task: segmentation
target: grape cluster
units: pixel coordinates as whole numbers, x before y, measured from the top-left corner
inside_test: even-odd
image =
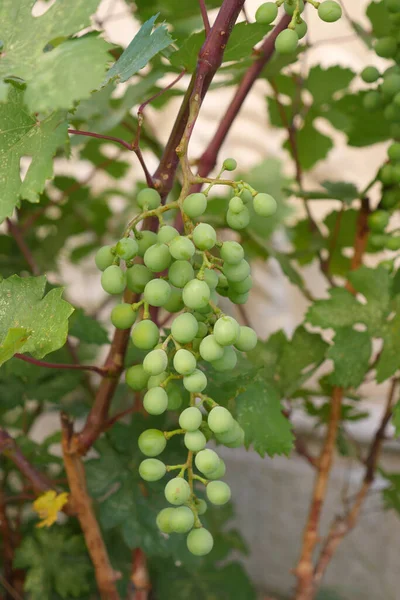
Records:
[[[399,207],[400,201],[400,142],[393,142],[388,149],[388,161],[379,169],[378,178],[382,183],[381,199],[377,209],[369,215],[368,221],[368,225],[371,232],[370,239],[371,244],[376,249],[386,249],[394,251],[400,250],[400,235],[393,235],[386,231],[389,224],[391,214]]]
[[[292,17],[291,21],[288,28],[278,34],[275,41],[275,48],[278,53],[283,54],[291,54],[296,50],[299,40],[303,38],[307,32],[307,24],[301,16],[305,6],[305,0],[278,0],[275,2],[266,2],[260,5],[257,10],[255,16],[257,22],[263,24],[271,24],[276,18],[278,14],[278,7],[283,4],[285,12]],[[318,10],[318,15],[322,21],[329,22],[334,22],[341,18],[342,12],[340,4],[333,0],[325,0],[322,2],[311,1],[307,1]]]
[[[223,313],[218,306],[220,296],[228,297],[233,303],[240,304],[246,302],[252,283],[249,264],[246,260],[242,245],[235,241],[218,241],[215,229],[207,223],[193,221],[204,214],[207,207],[207,196],[213,185],[220,183],[232,186],[234,193],[230,201],[226,216],[228,226],[235,230],[243,229],[250,221],[249,203],[253,203],[254,213],[265,217],[273,214],[277,207],[275,199],[267,193],[259,193],[246,183],[221,180],[219,175],[203,193],[182,194],[178,201],[163,206],[157,190],[146,188],[138,193],[137,202],[142,212],[130,222],[122,239],[114,246],[105,246],[99,249],[95,258],[97,267],[102,271],[101,282],[103,289],[110,294],[121,294],[127,289],[142,297],[133,304],[125,302],[116,305],[111,312],[112,325],[121,329],[131,328],[131,339],[135,347],[146,352],[143,362],[127,368],[125,375],[127,385],[135,391],[144,392],[143,406],[149,415],[160,415],[169,410],[180,410],[183,400],[180,385],[190,394],[190,405],[179,414],[179,429],[164,431],[150,428],[141,434],[138,441],[140,450],[147,457],[140,463],[139,472],[145,481],[157,481],[173,470],[178,473],[165,485],[165,498],[172,506],[162,510],[157,517],[157,525],[163,533],[187,533],[187,547],[194,555],[205,555],[213,548],[213,537],[201,524],[200,517],[207,509],[207,503],[197,496],[194,484],[205,486],[207,500],[215,505],[222,505],[229,501],[231,493],[228,485],[222,479],[225,473],[225,464],[215,451],[205,446],[211,438],[228,447],[238,447],[244,443],[244,432],[230,412],[207,395],[207,377],[203,369],[206,364],[217,371],[234,370],[240,352],[246,352],[256,348],[257,334],[249,327],[240,325],[234,318]],[[183,464],[167,466],[158,458],[165,448],[169,438],[181,434],[188,457]],[[175,315],[169,331],[163,332],[151,318],[150,307],[162,308]],[[184,234],[162,220],[164,212],[174,208],[181,210]],[[137,228],[138,223],[149,216],[157,216],[160,223],[158,233]],[[235,159],[226,159],[221,172],[235,170]]]

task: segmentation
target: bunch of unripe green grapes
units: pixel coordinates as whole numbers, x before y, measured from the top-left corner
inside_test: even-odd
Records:
[[[278,8],[283,4],[285,12],[292,17],[291,21],[286,29],[279,33],[275,41],[275,48],[278,53],[283,54],[288,54],[292,53],[296,50],[299,40],[303,38],[307,32],[307,24],[301,16],[304,10],[306,1],[318,10],[318,15],[322,21],[329,22],[334,22],[340,19],[342,12],[340,4],[333,0],[325,0],[321,3],[314,0],[278,0],[275,2],[266,2],[260,5],[256,12],[255,16],[256,22],[263,24],[270,24],[275,21],[278,15]]]
[[[370,239],[371,244],[377,249],[387,249],[392,251],[396,251],[400,250],[400,235],[394,235],[386,231],[389,224],[391,214],[399,207],[400,201],[400,142],[393,142],[388,149],[388,161],[381,168],[378,173],[378,178],[382,184],[381,199],[377,209],[368,216],[368,225],[371,232]]]
[[[141,451],[146,457],[139,466],[140,476],[147,481],[156,481],[171,471],[176,475],[165,485],[165,497],[171,506],[162,510],[157,517],[158,528],[165,533],[187,533],[187,548],[195,555],[206,555],[214,545],[212,535],[202,525],[200,518],[207,508],[206,501],[198,497],[195,486],[205,486],[207,500],[216,505],[222,505],[229,501],[231,493],[228,485],[220,479],[225,475],[225,464],[214,450],[205,446],[211,438],[228,447],[238,447],[244,443],[244,432],[230,412],[207,395],[207,377],[203,368],[207,364],[217,371],[234,370],[240,352],[251,351],[257,344],[257,335],[250,327],[242,326],[233,318],[223,313],[218,305],[220,295],[227,297],[235,304],[245,303],[252,285],[249,263],[245,260],[243,247],[236,241],[218,241],[215,229],[205,222],[196,224],[192,221],[204,214],[207,206],[207,193],[194,193],[162,207],[160,196],[156,190],[148,188],[138,192],[137,201],[143,212],[132,221],[123,238],[114,246],[100,248],[95,258],[97,266],[102,272],[101,282],[105,291],[111,294],[121,294],[127,288],[142,298],[132,304],[124,302],[113,307],[111,318],[113,325],[121,329],[132,328],[131,339],[136,348],[147,352],[142,363],[129,367],[125,373],[126,383],[137,392],[144,391],[143,408],[151,415],[159,415],[168,410],[179,410],[183,402],[178,380],[190,396],[190,405],[180,413],[178,428],[169,432],[151,428],[141,433],[138,443]],[[230,201],[226,217],[227,223],[233,229],[243,229],[250,221],[248,205],[251,201],[255,212],[261,216],[270,216],[276,211],[276,202],[270,194],[258,193],[245,182],[233,183],[234,194]],[[187,456],[183,464],[166,466],[159,458],[171,436],[182,435]],[[169,330],[163,332],[151,318],[150,307],[159,307],[175,315]],[[170,225],[165,225],[162,216],[170,208],[181,209],[184,226],[183,235]],[[137,229],[136,225],[147,216],[156,216],[162,221],[158,233]],[[233,170],[236,166],[234,159],[226,159],[223,170]]]
[[[382,58],[391,59],[396,63],[388,68],[382,74],[375,66],[368,66],[361,72],[361,77],[365,83],[372,84],[376,84],[375,88],[369,90],[365,95],[363,101],[365,109],[372,112],[383,109],[385,119],[391,123],[391,130],[394,138],[400,138],[400,38],[399,34],[400,22],[400,0],[385,0],[385,5],[388,11],[389,16],[386,29],[384,36],[377,39],[374,44],[374,49],[377,55]]]

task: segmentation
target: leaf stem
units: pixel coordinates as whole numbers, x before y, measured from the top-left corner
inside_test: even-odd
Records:
[[[76,364],[52,363],[36,359],[32,357],[22,354],[16,353],[14,357],[24,361],[41,367],[53,369],[78,370],[85,370],[94,372],[104,377],[108,375],[109,371],[104,367],[99,367],[91,365]]]

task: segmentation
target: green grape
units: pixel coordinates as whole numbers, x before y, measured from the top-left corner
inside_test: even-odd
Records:
[[[393,103],[387,105],[384,110],[384,116],[386,120],[393,122],[400,122],[400,107],[399,107]]]
[[[240,351],[244,352],[248,352],[252,350],[256,347],[257,343],[257,335],[255,331],[251,328],[247,326],[240,326],[239,336],[237,341],[235,343],[235,347]]]
[[[129,329],[133,325],[135,321],[137,316],[137,312],[132,309],[132,305],[127,303],[122,303],[117,305],[112,309],[111,316],[111,324],[118,329]]]
[[[374,49],[377,55],[383,58],[391,58],[395,56],[397,49],[397,43],[395,38],[390,36],[386,36],[379,39],[375,42]]]
[[[164,491],[167,501],[171,504],[175,505],[179,505],[183,504],[188,501],[191,493],[190,487],[187,481],[181,477],[175,477],[168,482],[166,486]]]
[[[207,496],[211,503],[215,505],[224,505],[230,500],[231,496],[231,491],[229,486],[225,482],[221,481],[212,481],[207,484],[206,490]]]
[[[157,456],[162,453],[166,446],[166,440],[164,435],[162,431],[155,429],[148,429],[141,433],[138,439],[138,445],[141,452],[147,456],[152,457]]]
[[[174,532],[179,533],[186,533],[192,529],[194,524],[194,515],[192,511],[189,507],[185,506],[181,506],[174,509],[170,517],[170,523],[172,528]]]
[[[229,227],[235,230],[240,230],[246,228],[250,221],[250,213],[247,207],[243,205],[243,208],[241,212],[237,214],[233,213],[229,208],[226,214],[226,220]]]
[[[140,232],[140,239],[138,239],[138,243],[139,251],[138,253],[140,257],[143,257],[148,248],[152,246],[157,243],[157,233],[150,231],[144,230]]]
[[[274,2],[265,2],[259,6],[255,14],[255,19],[257,23],[264,24],[269,24],[273,22],[277,16],[278,12],[278,8]]]
[[[233,290],[229,290],[228,295],[229,299],[235,304],[245,304],[248,300],[249,294],[247,293],[239,294],[237,293]]]
[[[196,367],[196,360],[193,354],[189,350],[183,349],[179,349],[176,353],[173,360],[173,364],[176,371],[180,374],[184,375],[188,375],[194,371]]]
[[[378,174],[378,176],[381,182],[385,185],[390,185],[394,183],[395,183],[394,178],[394,170],[392,165],[383,165]]]
[[[295,27],[294,29],[297,35],[299,40],[305,37],[306,34],[308,29],[307,24],[304,20],[300,20],[302,21],[300,23],[296,22]]]
[[[377,68],[373,66],[366,66],[361,73],[361,77],[364,82],[368,83],[372,83],[376,81],[380,78],[380,74]]]
[[[192,393],[199,393],[203,391],[207,385],[207,380],[206,376],[203,372],[196,368],[191,374],[184,377],[183,380],[183,384],[186,390]]]
[[[172,259],[167,244],[162,244],[157,243],[147,249],[144,255],[144,263],[151,271],[156,272],[160,272],[168,268],[170,264]]]
[[[167,410],[175,410],[179,409],[182,403],[182,397],[181,392],[178,386],[170,382],[167,387],[168,401]]]
[[[146,393],[143,400],[143,405],[145,409],[149,414],[154,415],[159,415],[163,413],[167,410],[168,402],[168,396],[166,392],[163,388],[159,387],[154,387],[149,390]]]
[[[156,324],[149,319],[145,319],[136,324],[133,329],[131,333],[131,337],[134,344],[137,348],[144,350],[150,350],[154,348],[158,342],[160,333],[158,328]]]
[[[148,268],[141,264],[134,264],[133,266],[128,268],[126,272],[127,280],[127,286],[129,290],[135,293],[139,294],[143,292],[146,285],[154,277],[152,273]]]
[[[196,336],[198,332],[199,326],[198,322],[194,316],[190,313],[184,313],[175,318],[171,326],[171,333],[174,339],[181,344],[185,344],[191,342]]]
[[[196,338],[200,338],[201,339],[205,337],[208,333],[208,328],[206,324],[202,322],[198,322],[198,331],[196,335]]]
[[[256,213],[260,216],[267,217],[272,215],[276,212],[277,208],[277,204],[275,199],[271,195],[264,193],[258,193],[253,200],[253,206]]]
[[[204,449],[197,453],[195,459],[195,464],[198,470],[203,473],[207,477],[207,473],[211,473],[218,468],[220,459],[217,453],[210,449]]]
[[[240,428],[238,437],[234,440],[230,442],[225,442],[224,445],[230,448],[235,448],[240,447],[244,445],[245,438],[245,434],[242,428]]]
[[[252,277],[249,274],[244,280],[237,282],[232,282],[230,283],[230,287],[235,293],[242,294],[249,292],[251,290],[253,283]]]
[[[181,414],[179,418],[179,424],[181,428],[189,432],[193,432],[197,430],[200,426],[202,422],[202,412],[196,407],[192,406],[185,409]]]
[[[174,259],[179,260],[188,260],[192,258],[195,252],[195,247],[191,240],[184,236],[180,236],[175,238],[170,242],[169,249],[170,253]]]
[[[219,464],[216,470],[211,472],[207,476],[207,478],[213,480],[223,478],[226,472],[226,466],[223,460],[221,459],[220,458]]]
[[[125,237],[118,242],[116,246],[116,254],[124,260],[130,260],[136,256],[138,252],[139,247],[137,241],[134,239],[129,237]]]
[[[165,379],[169,376],[167,371],[164,371],[158,375],[153,375],[148,378],[147,387],[149,389],[160,386],[164,383]]]
[[[396,74],[392,74],[386,77],[385,77],[381,85],[381,90],[387,98],[393,98],[400,90],[400,75]]]
[[[166,472],[166,468],[165,464],[161,461],[153,458],[149,458],[142,461],[139,466],[139,473],[142,478],[146,481],[152,482],[160,480],[164,476]]]
[[[228,241],[223,243],[220,252],[221,258],[227,263],[231,264],[235,264],[239,263],[243,260],[244,256],[244,251],[242,246],[238,242],[232,241]],[[221,286],[221,280],[220,283]]]
[[[144,370],[142,365],[134,365],[127,369],[125,375],[125,381],[129,387],[136,391],[140,391],[146,387],[149,379],[149,375]]]
[[[95,263],[97,267],[100,271],[104,271],[107,268],[112,265],[115,258],[113,251],[113,246],[107,245],[100,248],[97,252],[95,256]]]
[[[211,430],[215,433],[222,433],[227,431],[232,428],[234,424],[234,420],[230,412],[226,408],[219,406],[217,406],[212,409],[208,415],[207,423]]]
[[[241,437],[242,428],[240,426],[234,419],[232,428],[227,431],[222,433],[216,434],[216,438],[220,443],[224,444],[234,443],[237,439]]]
[[[382,195],[382,200],[381,198],[380,206],[384,209],[388,210],[393,208],[399,203],[400,199],[400,191],[394,188],[393,189],[389,189],[384,191]]]
[[[382,98],[381,94],[377,91],[372,90],[374,91],[371,91],[367,92],[363,98],[363,105],[365,109],[369,111],[373,111],[377,109],[381,106],[382,102]]]
[[[171,265],[168,272],[168,277],[171,284],[179,288],[183,288],[186,284],[194,278],[194,270],[192,266],[188,261],[178,260]]]
[[[101,283],[103,290],[109,294],[113,295],[120,294],[125,290],[126,284],[126,274],[119,266],[115,265],[111,265],[104,270],[101,277]]]
[[[396,161],[400,161],[400,143],[398,142],[394,142],[396,143],[391,144],[388,149],[388,156],[390,160]]]
[[[212,334],[207,336],[201,341],[199,349],[200,354],[203,359],[204,360],[209,362],[217,360],[223,356],[223,348],[217,341],[215,335]]]
[[[340,19],[342,15],[342,8],[338,3],[333,0],[325,0],[319,5],[318,10],[318,15],[322,21],[327,22],[334,22]]]
[[[296,0],[288,0],[284,2],[284,9],[287,14],[291,16],[293,16],[296,6]],[[303,12],[304,8],[304,4],[303,0],[300,0],[300,12]]]
[[[187,537],[187,545],[188,549],[193,555],[198,556],[202,556],[206,555],[210,553],[213,547],[214,543],[213,537],[209,531],[203,528],[192,529]]]
[[[181,311],[184,307],[182,296],[182,292],[176,288],[172,288],[170,297],[163,307],[166,312],[172,313],[176,313]]]
[[[369,237],[369,242],[374,249],[382,249],[386,247],[387,242],[389,238],[389,236],[384,234],[374,234],[372,233]]]
[[[154,279],[147,283],[145,288],[143,297],[146,302],[153,306],[158,307],[164,306],[168,301],[170,297],[171,293],[171,288],[168,282],[164,280],[160,279]]]
[[[136,200],[138,205],[143,209],[153,210],[159,207],[161,203],[161,197],[157,190],[150,188],[143,188],[138,194]]]
[[[229,202],[229,211],[234,214],[236,215],[240,213],[244,208],[244,204],[242,200],[239,196],[233,196]]]
[[[198,515],[203,515],[207,510],[207,503],[202,499],[196,499],[195,502]]]
[[[205,194],[199,192],[191,194],[186,197],[183,202],[183,210],[186,215],[191,218],[196,218],[204,214],[207,207],[207,199]]]
[[[386,244],[386,248],[389,250],[394,251],[398,251],[400,248],[400,236],[394,236],[396,237],[391,237],[387,240]]]
[[[167,534],[172,533],[173,530],[170,524],[170,519],[175,509],[170,507],[163,509],[159,512],[157,516],[156,521],[157,526],[160,531]]]
[[[215,229],[210,225],[206,223],[199,223],[195,228],[193,232],[193,241],[196,247],[202,250],[208,250],[212,248],[215,244],[217,240],[217,235]]]
[[[252,196],[253,198],[251,191],[247,188],[245,188],[243,187],[240,192],[240,194],[244,203],[250,203],[252,200]]]
[[[165,371],[167,367],[168,363],[168,357],[166,352],[162,349],[156,349],[149,352],[145,357],[143,361],[143,367],[146,372],[151,376],[155,376],[159,375]]]
[[[394,181],[397,185],[398,184],[400,183],[400,164],[395,164],[393,168],[393,175]]]
[[[188,431],[184,436],[184,443],[187,449],[194,452],[198,452],[204,449],[207,441],[206,438],[202,432],[198,430],[194,431]]]
[[[174,238],[179,236],[179,234],[178,230],[171,226],[167,225],[165,225],[159,229],[157,236],[157,239],[158,243],[169,244],[167,243],[171,242]]]
[[[215,324],[213,333],[216,341],[220,346],[227,346],[232,344],[238,339],[239,333],[239,325],[235,319],[231,317],[227,316],[223,316],[218,319]]]
[[[228,158],[224,160],[223,165],[224,170],[230,171],[234,171],[237,167],[237,162],[235,159],[231,158]]]
[[[204,273],[204,280],[207,284],[211,290],[215,289],[218,284],[219,279],[218,275],[214,269],[205,268]]]
[[[230,371],[234,369],[236,365],[237,361],[237,355],[233,348],[227,345],[224,349],[224,355],[219,359],[211,362],[213,368],[217,371]]]
[[[398,92],[395,96],[393,100],[394,105],[400,107],[400,92]],[[391,137],[400,137],[400,135],[394,135]]]
[[[381,210],[377,210],[368,216],[368,225],[371,231],[378,233],[383,232],[387,226],[389,222],[390,216],[388,212]]]
[[[280,54],[290,54],[296,51],[298,42],[298,38],[297,34],[294,30],[290,29],[286,29],[279,33],[275,41],[275,50]]]
[[[183,290],[183,301],[185,305],[189,308],[193,310],[197,310],[205,307],[208,305],[210,298],[210,289],[206,282],[196,279],[194,279],[186,284]]]
[[[238,282],[242,281],[247,278],[250,274],[251,269],[249,263],[244,259],[239,263],[232,265],[228,263],[223,266],[223,271],[229,282]]]

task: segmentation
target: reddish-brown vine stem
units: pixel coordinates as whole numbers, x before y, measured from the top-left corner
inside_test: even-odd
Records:
[[[94,372],[102,376],[107,376],[107,370],[103,367],[99,367],[91,365],[76,364],[53,363],[35,359],[32,357],[17,353],[14,356],[14,357],[24,361],[41,367],[53,369],[70,370],[85,370]]]
[[[210,23],[209,21],[207,9],[204,0],[198,0],[201,14],[203,21],[205,31],[206,35],[208,35],[210,30]]]
[[[16,223],[11,220],[7,218],[6,220],[8,232],[12,235],[17,244],[29,267],[33,275],[39,275],[40,271],[34,259],[30,250],[25,241],[22,233],[19,227]]]

